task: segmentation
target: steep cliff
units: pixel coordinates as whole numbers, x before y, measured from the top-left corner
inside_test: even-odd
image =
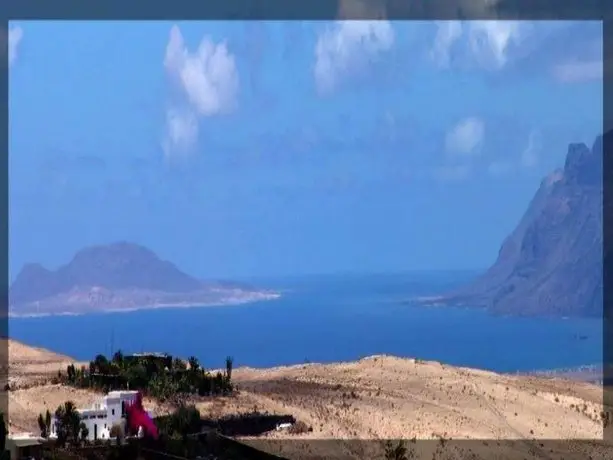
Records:
[[[571,316],[602,316],[603,296],[603,222],[602,203],[603,139],[599,136],[591,149],[584,144],[573,144],[569,146],[564,168],[554,172],[544,179],[515,230],[503,242],[497,259],[493,266],[471,284],[442,297],[443,302],[483,307],[502,314]]]

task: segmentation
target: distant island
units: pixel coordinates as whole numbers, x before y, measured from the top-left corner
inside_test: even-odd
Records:
[[[421,300],[422,304],[439,305],[456,305],[485,308],[495,313],[510,315],[538,315],[564,317],[601,317],[603,313],[603,260],[609,260],[603,254],[603,139],[600,135],[591,148],[582,143],[569,145],[564,168],[555,171],[545,178],[516,228],[503,242],[496,261],[485,273],[470,284],[444,295]]]
[[[203,281],[184,273],[171,262],[162,260],[152,251],[140,245],[128,242],[120,242],[112,244],[88,247],[78,252],[69,263],[51,271],[38,264],[26,264],[12,284],[9,291],[9,316],[15,317],[81,314],[97,312],[126,311],[167,307],[187,307],[237,304],[278,298],[278,293],[241,284],[222,281]]]

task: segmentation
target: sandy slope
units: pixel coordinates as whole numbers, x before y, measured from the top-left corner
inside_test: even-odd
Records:
[[[9,424],[9,432],[30,431],[35,431],[37,426],[36,421],[38,414],[48,409],[53,412],[59,405],[67,400],[72,400],[80,406],[86,406],[92,403],[96,397],[93,393],[55,386],[46,385],[53,376],[60,370],[65,371],[67,365],[75,361],[72,358],[43,349],[29,346],[14,340],[0,339],[0,345],[3,355],[3,362],[7,363],[6,356],[8,351],[8,357],[9,369],[8,382],[15,391],[10,391],[8,400]]]
[[[436,438],[442,436],[458,439],[519,439],[529,437],[556,439],[576,438],[591,439],[603,437],[600,415],[602,408],[602,389],[588,384],[501,375],[490,372],[385,356],[375,356],[357,362],[326,365],[304,365],[265,370],[239,369],[233,375],[241,390],[242,396],[260,409],[294,413],[313,429],[312,437],[385,438]]]
[[[3,364],[7,362],[5,357],[8,350],[9,375],[7,380],[12,387],[20,387],[43,383],[49,380],[50,376],[55,375],[60,370],[65,371],[68,364],[73,363],[74,359],[64,355],[59,354],[40,348],[32,347],[11,339],[0,339],[0,349],[3,354],[2,359]]]
[[[602,439],[603,431],[600,415],[602,408],[602,389],[585,383],[501,375],[490,372],[385,356],[375,356],[357,362],[322,365],[314,364],[262,370],[238,369],[232,374],[242,393],[234,400],[227,400],[224,408],[220,402],[199,404],[202,411],[212,413],[254,409],[293,414],[314,429],[309,438],[400,438],[507,439],[540,438],[557,439]]]
[[[486,458],[505,450],[510,458],[558,458],[554,454],[562,449],[561,457],[570,458],[567,446],[561,449],[561,442],[527,443],[529,439],[563,440],[568,439],[602,439],[602,389],[593,385],[562,380],[507,376],[484,371],[449,366],[438,363],[376,355],[358,362],[324,365],[303,365],[265,370],[239,369],[232,375],[242,391],[234,400],[199,404],[202,413],[216,414],[255,409],[279,413],[292,414],[312,428],[312,432],[296,436],[278,432],[268,436],[268,441],[256,440],[256,444],[274,452],[293,458],[372,458],[381,457],[381,443],[354,440],[409,439],[433,439],[429,442],[420,441],[410,446],[418,457],[431,458],[438,448],[437,458],[450,456]],[[605,458],[590,444],[570,447],[577,451],[578,458]],[[489,442],[482,443],[473,440],[512,440],[502,445]],[[453,440],[445,445],[447,454],[443,455],[440,439]],[[331,438],[348,440],[344,443],[324,441]]]
[[[203,415],[217,415],[255,410],[292,415],[312,428],[312,432],[296,435],[277,432],[256,443],[270,442],[268,448],[290,457],[302,458],[333,457],[329,445],[314,440],[332,439],[434,439],[431,443],[419,442],[410,448],[442,449],[440,439],[453,440],[446,448],[458,450],[473,447],[472,451],[489,447],[501,450],[502,446],[473,440],[516,440],[507,446],[513,454],[519,448],[528,459],[543,454],[543,458],[551,458],[560,444],[535,448],[523,441],[527,439],[601,439],[603,435],[601,416],[602,406],[602,389],[593,385],[563,380],[501,375],[484,371],[447,366],[438,363],[376,355],[356,362],[324,365],[314,364],[266,369],[239,368],[234,371],[233,378],[240,390],[238,396],[211,401],[201,400],[197,404]],[[48,408],[52,410],[69,398],[79,406],[88,406],[97,396],[90,392],[46,384],[9,392],[10,431],[36,430],[36,415]],[[36,383],[53,375],[71,359],[10,341],[11,381]],[[349,440],[342,447],[342,455],[375,458],[381,454],[363,450],[382,447],[379,442],[373,441],[359,445]],[[578,458],[587,458],[582,450]],[[463,442],[461,447],[452,443]]]

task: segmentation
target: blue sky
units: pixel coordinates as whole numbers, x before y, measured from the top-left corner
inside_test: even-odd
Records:
[[[12,279],[24,263],[35,261],[52,268],[68,261],[75,251],[87,245],[126,240],[142,243],[196,276],[225,278],[348,271],[371,272],[441,269],[484,268],[493,261],[504,237],[514,228],[543,177],[562,164],[569,142],[592,142],[602,128],[602,27],[600,23],[482,21],[478,22],[236,22],[17,22],[9,24],[10,120],[9,159],[10,189],[10,266]]]

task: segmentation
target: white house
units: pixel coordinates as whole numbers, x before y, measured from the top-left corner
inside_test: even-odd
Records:
[[[110,439],[110,431],[112,426],[116,424],[125,425],[125,410],[126,406],[134,401],[138,393],[137,391],[112,391],[102,398],[102,401],[95,404],[91,408],[83,409],[76,409],[88,429],[88,439],[91,441],[98,439]],[[55,416],[52,421],[50,438],[55,438],[57,437]],[[147,411],[151,418],[153,413]]]
[[[11,434],[7,437],[6,442],[5,450],[9,452],[9,457],[7,458],[20,460],[23,459],[28,459],[39,460],[43,458],[42,446],[44,439],[31,433],[21,433],[17,434]]]

